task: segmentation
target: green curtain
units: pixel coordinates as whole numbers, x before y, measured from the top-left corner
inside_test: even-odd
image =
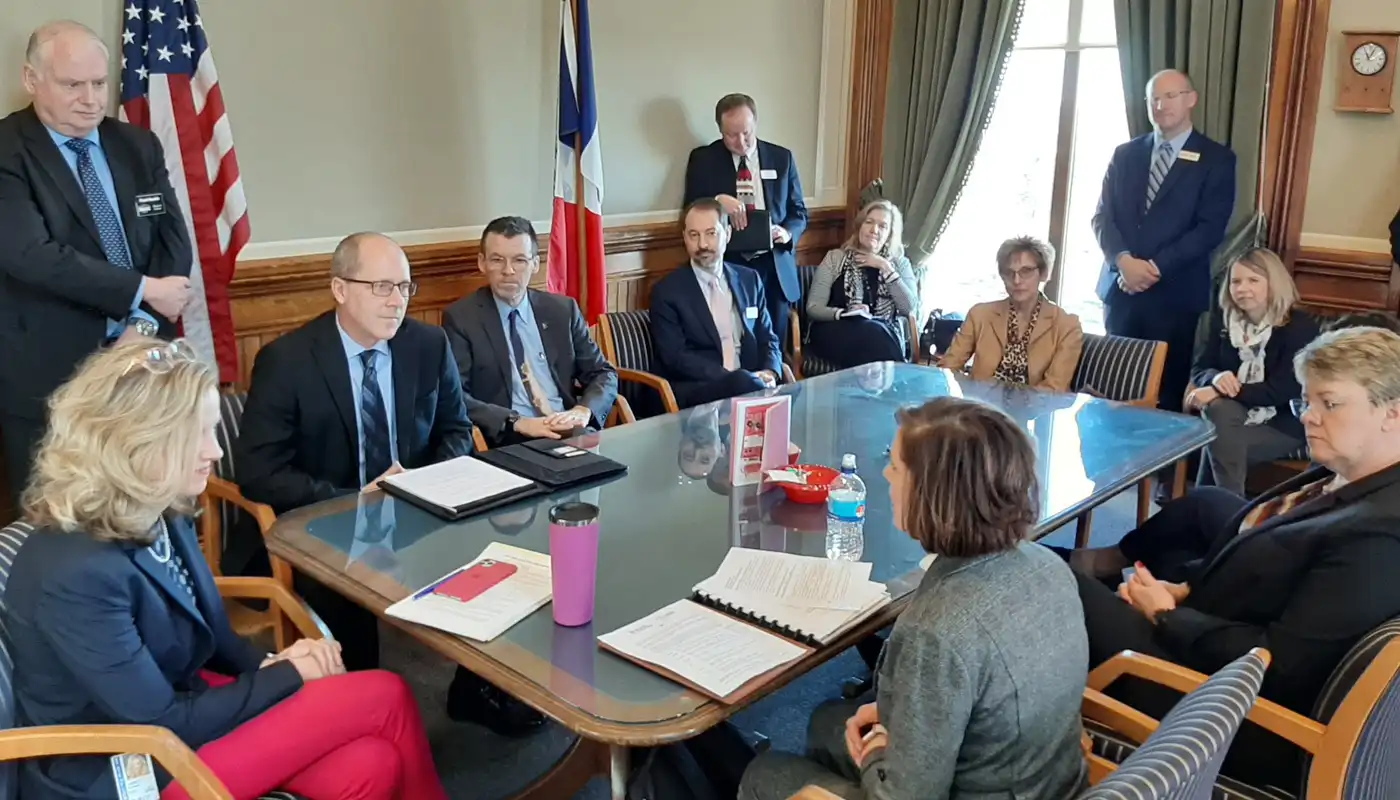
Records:
[[[930,254],[953,209],[989,121],[1005,66],[1012,50],[1024,0],[899,0],[896,5],[885,132],[886,193],[900,205],[906,218],[906,238],[911,260],[916,263]]]
[[[1195,129],[1233,149],[1237,157],[1236,203],[1225,241],[1215,254],[1214,266],[1217,276],[1235,253],[1264,243],[1267,223],[1257,202],[1264,141],[1264,128],[1276,0],[1114,0],[1115,18],[1129,129],[1134,137],[1151,131],[1145,91],[1147,81],[1155,72],[1172,67],[1187,72],[1196,87],[1198,102],[1194,115]]]

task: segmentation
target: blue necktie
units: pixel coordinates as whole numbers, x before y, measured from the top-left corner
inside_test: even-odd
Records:
[[[97,227],[104,253],[111,264],[128,269],[132,267],[131,256],[117,215],[107,198],[92,162],[90,151],[94,143],[84,139],[69,139],[64,145],[77,154],[77,167],[78,175],[92,215]]]
[[[525,354],[523,342],[518,329],[520,315],[518,310],[511,310],[508,316],[509,326],[508,334],[515,368],[524,378],[524,369],[523,365]]]
[[[1146,208],[1150,209],[1171,166],[1171,158],[1173,151],[1172,145],[1168,142],[1163,142],[1160,146],[1158,153],[1151,167],[1148,181],[1146,197]]]
[[[377,478],[389,469],[392,463],[388,422],[385,406],[377,378],[376,360],[378,350],[365,350],[360,355],[363,365],[360,410],[363,435],[364,469],[363,481],[367,483]]]

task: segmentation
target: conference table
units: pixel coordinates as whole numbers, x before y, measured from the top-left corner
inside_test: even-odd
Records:
[[[382,617],[388,606],[481,553],[493,541],[548,553],[548,510],[557,503],[582,499],[600,507],[601,533],[594,621],[579,629],[555,625],[548,604],[490,643],[478,643],[422,626],[388,620],[443,656],[472,670],[577,734],[578,739],[564,758],[519,797],[569,797],[594,775],[609,775],[614,798],[624,796],[631,748],[663,745],[695,736],[738,712],[598,648],[596,638],[690,594],[691,587],[713,573],[732,546],[825,556],[825,507],[796,504],[771,487],[731,486],[727,478],[728,402],[611,427],[581,443],[629,467],[627,473],[595,486],[561,491],[453,524],[379,492],[331,500],[281,516],[267,537],[270,552]],[[887,583],[894,603],[831,643],[789,666],[749,700],[767,695],[894,621],[918,582],[923,550],[895,527],[884,470],[896,427],[895,411],[937,396],[974,398],[1005,410],[1032,436],[1037,451],[1042,503],[1036,536],[1052,531],[1210,442],[1214,428],[1197,418],[1136,407],[1081,395],[1055,394],[972,380],[949,371],[913,364],[880,363],[817,377],[769,391],[791,396],[791,441],[801,448],[800,462],[838,466],[844,453],[853,453],[868,491],[863,559],[872,563],[872,578]]]

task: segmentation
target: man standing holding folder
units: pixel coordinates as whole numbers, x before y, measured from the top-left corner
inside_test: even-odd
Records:
[[[807,225],[808,215],[793,154],[788,149],[756,138],[756,103],[746,94],[728,94],[716,104],[715,119],[722,138],[691,151],[686,172],[684,206],[703,196],[719,200],[736,231],[725,258],[756,270],[762,279],[769,316],[781,348],[786,349],[790,305],[801,299],[795,254],[797,244]],[[761,221],[766,215],[769,236],[758,230],[748,230],[750,212]]]

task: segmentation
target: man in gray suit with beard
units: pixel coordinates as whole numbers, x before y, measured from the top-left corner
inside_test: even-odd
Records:
[[[480,243],[478,264],[489,285],[457,301],[444,312],[443,324],[460,372],[468,415],[490,445],[499,446],[540,438],[559,439],[585,429],[602,428],[617,398],[618,376],[592,340],[577,303],[570,298],[530,289],[529,282],[540,267],[537,235],[530,222],[520,217],[501,217],[487,224]]]

